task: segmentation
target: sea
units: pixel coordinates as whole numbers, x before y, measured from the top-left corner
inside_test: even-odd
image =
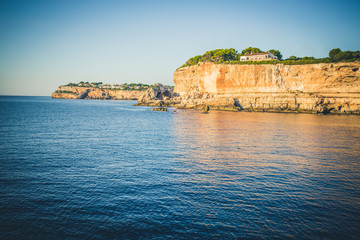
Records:
[[[53,99],[49,97],[30,97],[0,96],[0,239],[274,239],[360,239],[360,116],[211,111],[206,115],[199,111],[168,108],[167,112],[151,111],[152,107],[134,106],[135,101],[79,100]]]

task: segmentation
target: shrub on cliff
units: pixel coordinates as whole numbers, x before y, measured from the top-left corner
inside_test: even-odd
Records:
[[[334,61],[352,61],[359,60],[360,58],[360,51],[343,51],[339,48],[337,48],[330,50],[329,55],[329,57]]]
[[[249,47],[247,48],[243,50],[242,49],[242,53],[243,55],[248,54],[259,53],[263,53],[263,51],[258,48],[253,47]]]
[[[304,57],[300,60],[313,60],[316,58],[312,57],[304,56],[306,57]]]
[[[183,65],[180,67],[184,67],[198,64],[200,62],[208,62],[221,63],[233,61],[238,60],[239,56],[238,52],[233,48],[229,48],[231,49],[217,49],[209,51],[202,55],[198,55],[191,58]]]
[[[336,48],[331,50],[330,49],[329,56],[331,59],[334,59],[337,54],[341,52],[342,52],[340,48]]]
[[[197,65],[195,64],[199,63],[200,60],[202,56],[200,55],[196,55],[198,56],[195,56],[189,59],[182,67],[186,66]]]
[[[330,58],[324,58],[316,59],[313,57],[306,57],[302,58],[292,59],[288,59],[278,62],[286,65],[296,65],[311,64],[324,63],[328,63],[332,62]]]
[[[285,60],[300,60],[301,58],[295,56],[291,56],[287,59]]]
[[[352,53],[351,51],[344,51],[346,52],[341,52],[337,53],[334,57],[334,60],[339,61],[344,60],[348,60],[353,58]]]
[[[283,57],[280,51],[278,50],[272,49],[267,51],[267,52],[271,53],[279,59],[277,60],[282,60],[282,56]]]
[[[213,56],[209,59],[212,61],[217,62],[222,61],[220,62],[236,60],[238,56],[238,52],[235,49],[231,48],[229,49],[220,49],[216,51],[214,51]]]

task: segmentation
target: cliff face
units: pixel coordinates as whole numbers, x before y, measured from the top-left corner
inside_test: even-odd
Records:
[[[268,64],[260,65],[237,65],[205,63],[176,70],[173,75],[175,85],[174,92],[179,94],[178,105],[186,107],[196,107],[206,104],[215,108],[226,108],[253,111],[285,111],[339,113],[360,113],[360,62],[340,63],[297,65]]]
[[[136,100],[140,98],[144,93],[144,91],[124,90],[115,90],[85,87],[59,86],[57,91],[52,94],[52,98],[73,99],[97,99],[130,100]]]
[[[355,63],[312,64],[306,65],[284,65],[280,64],[274,65],[235,65],[215,64],[207,63],[190,67],[182,68],[174,72],[173,77],[175,85],[174,91],[183,95],[191,91],[197,91],[212,94],[236,94],[260,92],[281,92],[281,93],[294,91],[311,92],[360,92],[360,70],[360,62]]]

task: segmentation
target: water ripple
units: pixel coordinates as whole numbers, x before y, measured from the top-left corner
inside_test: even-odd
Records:
[[[58,100],[47,98],[25,97],[0,97],[0,201],[1,239],[360,239],[360,141],[360,118],[356,116],[329,116],[294,114],[248,113],[211,112],[205,115],[195,111],[171,111],[164,113],[152,112],[150,108],[131,106],[132,102],[120,101],[100,101]]]

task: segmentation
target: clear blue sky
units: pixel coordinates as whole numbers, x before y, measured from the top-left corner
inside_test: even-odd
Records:
[[[0,0],[0,95],[50,95],[59,85],[71,82],[88,81],[101,81],[105,83],[131,83],[131,82],[172,84],[172,73],[190,57],[201,54],[208,50],[223,48],[234,48],[239,51],[250,46],[257,47],[263,50],[274,49],[280,50],[285,58],[291,55],[303,56],[326,57],[330,49],[339,47],[343,50],[360,50],[360,0],[348,1],[296,0],[276,1],[260,0],[214,1],[210,0],[200,1],[173,1],[69,0],[28,0],[24,1],[10,0]]]

